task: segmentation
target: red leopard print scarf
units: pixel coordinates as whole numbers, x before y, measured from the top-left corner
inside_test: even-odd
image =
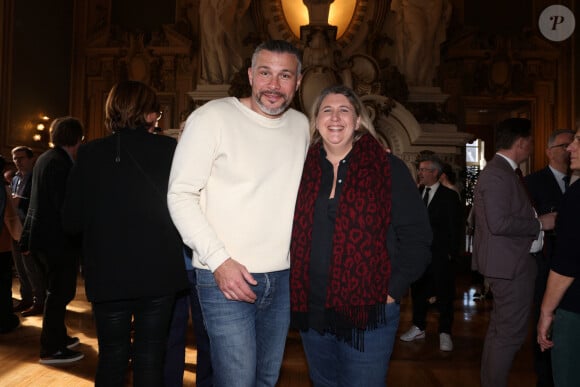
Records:
[[[333,241],[332,259],[325,308],[345,326],[359,330],[372,329],[384,320],[384,306],[386,302],[391,269],[386,244],[391,208],[391,172],[386,152],[379,142],[367,133],[353,145],[346,178],[339,201]],[[321,144],[317,143],[309,149],[297,198],[294,219],[291,247],[291,307],[294,327],[303,330],[307,329],[309,282],[314,205],[318,195],[321,180],[320,153]],[[329,331],[335,331],[331,325]]]

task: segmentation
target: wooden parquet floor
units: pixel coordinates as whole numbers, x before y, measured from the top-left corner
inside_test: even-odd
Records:
[[[491,301],[472,301],[472,295],[476,290],[471,284],[471,275],[464,271],[458,275],[455,308],[455,319],[453,331],[454,351],[446,353],[439,351],[437,328],[437,314],[435,310],[429,313],[426,339],[416,342],[406,343],[397,339],[391,361],[387,384],[392,387],[464,387],[479,386],[479,366],[482,346],[491,307]],[[85,358],[74,364],[55,367],[38,364],[39,339],[42,321],[41,316],[22,318],[20,327],[10,334],[0,335],[0,387],[26,387],[30,386],[49,387],[83,387],[92,385],[97,361],[97,343],[90,305],[86,300],[83,280],[79,277],[76,299],[68,306],[67,321],[70,335],[80,337],[81,345],[77,348],[85,354]],[[284,360],[278,387],[311,387],[308,377],[307,367],[299,336],[296,332],[289,332]],[[535,378],[532,368],[532,342],[530,337],[516,357],[510,376],[509,387],[535,387]],[[186,358],[185,386],[195,386],[195,347],[191,328]],[[410,296],[402,301],[399,334],[407,330],[411,324]],[[14,286],[15,297],[19,296]]]

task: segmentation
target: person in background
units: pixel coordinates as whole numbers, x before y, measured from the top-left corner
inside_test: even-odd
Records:
[[[423,275],[411,285],[411,289],[413,309],[413,326],[399,337],[403,341],[412,341],[425,338],[426,319],[429,303],[428,299],[433,297],[439,313],[439,324],[438,331],[441,351],[453,351],[453,344],[451,335],[454,311],[453,304],[455,296],[455,268],[453,263],[458,257],[461,247],[464,219],[462,206],[457,192],[446,187],[439,182],[442,172],[442,163],[438,157],[431,155],[420,160],[418,170],[419,182],[421,186],[420,192],[427,210],[433,235],[431,247],[431,262]]]
[[[301,56],[299,51],[286,41],[272,40],[259,45],[254,52],[248,74],[253,95],[240,99],[231,97],[211,101],[196,110],[189,116],[175,153],[169,185],[168,202],[172,218],[186,245],[193,249],[193,264],[195,268],[198,294],[209,337],[215,385],[219,387],[274,386],[277,382],[283,357],[290,317],[289,293],[289,249],[294,205],[308,143],[308,124],[305,115],[289,107],[301,81]]]
[[[543,298],[539,320],[537,324],[537,341],[543,351],[551,349],[551,361],[555,387],[575,387],[580,385],[580,374],[578,370],[578,360],[580,353],[580,253],[578,247],[578,231],[580,227],[580,183],[574,182],[567,190],[560,204],[555,229],[556,241],[545,292]],[[566,150],[570,153],[570,168],[574,171],[580,171],[580,129]]]
[[[459,189],[456,184],[457,179],[456,178],[456,174],[453,170],[452,166],[448,163],[441,162],[441,174],[439,178],[440,184],[456,192],[461,199],[461,194]]]
[[[474,193],[475,229],[473,253],[475,268],[483,275],[493,293],[493,307],[483,349],[481,369],[481,387],[506,387],[509,373],[515,355],[527,337],[534,285],[537,268],[534,257],[542,249],[543,231],[553,229],[556,213],[550,213],[537,216],[523,181],[522,173],[518,165],[528,159],[533,149],[532,124],[529,120],[522,118],[508,118],[499,123],[495,131],[496,153],[480,174]]]
[[[67,178],[76,158],[77,152],[83,138],[83,127],[80,121],[73,117],[59,117],[50,124],[50,137],[54,147],[39,156],[33,170],[30,202],[19,246],[23,254],[33,253],[41,264],[47,283],[47,290],[41,336],[40,364],[63,364],[78,361],[84,357],[83,353],[71,349],[81,344],[78,338],[68,336],[65,321],[66,306],[75,297],[80,254],[79,247],[75,240],[66,235],[63,229],[61,212],[65,194]]]
[[[549,137],[545,152],[548,159],[548,165],[544,168],[525,177],[526,186],[531,196],[534,207],[539,215],[551,212],[558,211],[561,200],[569,184],[570,155],[567,148],[573,140],[575,132],[567,129],[561,129],[553,132]],[[544,235],[544,249],[536,255],[537,272],[534,290],[533,308],[532,317],[535,322],[540,318],[540,307],[545,290],[550,266],[550,260],[554,249],[556,238],[556,233],[552,231],[546,231]],[[553,382],[550,355],[551,351],[541,351],[539,346],[533,346],[533,363],[537,378],[536,387],[553,387]]]
[[[399,320],[399,302],[411,283],[422,274],[430,258],[431,231],[426,211],[409,171],[401,160],[392,155],[377,141],[374,128],[363,104],[353,90],[344,86],[333,86],[322,91],[314,105],[310,122],[312,145],[308,152],[297,198],[291,244],[291,300],[292,326],[300,331],[309,369],[309,374],[314,386],[384,386]]]
[[[11,199],[8,183],[6,181],[0,189],[0,334],[10,333],[20,325],[20,321],[17,315],[14,313],[12,301],[12,240],[19,240],[22,229],[21,223],[14,205]],[[0,154],[0,171],[4,172],[6,162],[3,156]]]
[[[99,358],[95,380],[95,386],[124,386],[130,359],[132,361],[134,386],[162,386],[164,358],[174,302],[177,293],[188,287],[181,248],[182,242],[171,220],[166,203],[167,183],[176,140],[167,136],[159,136],[149,133],[148,129],[159,115],[159,103],[155,91],[141,82],[124,81],[116,84],[110,89],[105,106],[105,125],[113,134],[90,142],[80,148],[77,162],[70,175],[63,212],[65,229],[72,235],[81,234],[82,240],[86,294],[93,307],[99,348]]]
[[[42,272],[42,267],[32,252],[27,255],[23,255],[18,245],[18,240],[13,240],[12,252],[15,268],[19,278],[21,301],[15,306],[14,310],[21,313],[23,317],[38,315],[43,313],[46,294],[46,280]],[[31,148],[24,146],[17,146],[11,150],[12,158],[17,170],[11,181],[10,187],[13,200],[18,212],[22,224],[24,221],[29,207],[31,188],[31,179],[34,162],[34,154]]]
[[[196,387],[213,387],[213,372],[211,364],[211,358],[209,340],[205,326],[197,293],[195,273],[192,263],[192,252],[190,248],[184,246],[184,258],[187,275],[190,287],[187,291],[179,293],[176,299],[167,345],[167,354],[165,359],[164,382],[164,387],[183,387],[183,378],[185,367],[185,358],[187,331],[190,312],[195,336],[196,356],[195,378]]]

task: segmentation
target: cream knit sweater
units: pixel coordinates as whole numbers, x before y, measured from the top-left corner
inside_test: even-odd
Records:
[[[291,108],[278,119],[267,118],[249,109],[236,98],[230,97],[209,102],[192,113],[189,117],[175,153],[169,182],[168,205],[173,220],[183,239],[184,243],[193,249],[193,263],[195,267],[214,270],[230,257],[245,265],[251,273],[262,273],[289,269],[289,249],[295,202],[309,140],[307,117]]]

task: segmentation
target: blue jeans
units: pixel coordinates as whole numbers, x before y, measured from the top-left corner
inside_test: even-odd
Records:
[[[150,298],[93,303],[93,310],[96,323],[99,351],[99,357],[95,385],[104,387],[125,386],[126,376],[130,358],[132,358],[133,376],[133,385],[142,387],[147,386],[158,387],[163,385],[163,368],[168,332],[170,325],[175,295]],[[134,327],[133,345],[131,345],[131,323],[132,319]]]
[[[357,386],[374,387],[385,386],[389,363],[393,348],[400,315],[400,305],[396,303],[391,303],[386,306],[385,312],[386,316],[386,323],[373,330],[364,331],[364,351],[359,351],[330,333],[323,334],[311,329],[301,333],[302,341],[308,364],[310,377],[313,382],[314,387],[348,387]]]
[[[190,289],[186,293],[178,295],[175,304],[172,321],[167,344],[167,352],[165,360],[164,379],[164,387],[182,387],[185,367],[185,356],[187,331],[190,312],[191,313],[197,351],[196,368],[196,387],[213,387],[211,359],[209,343],[209,338],[205,329],[196,289],[195,273],[194,270],[187,270],[187,274],[190,285]]]
[[[558,309],[553,323],[553,339],[554,345],[552,349],[552,368],[555,387],[575,387],[580,386],[580,374],[578,371],[578,360],[580,353],[580,314],[561,309]]]
[[[256,303],[250,303],[227,300],[216,284],[213,274],[208,270],[196,269],[198,294],[204,319],[210,340],[210,346],[214,376],[214,386],[219,387],[256,387],[275,386],[279,376],[290,319],[289,282],[289,270],[267,273],[251,273],[259,284],[251,287],[257,296]]]

